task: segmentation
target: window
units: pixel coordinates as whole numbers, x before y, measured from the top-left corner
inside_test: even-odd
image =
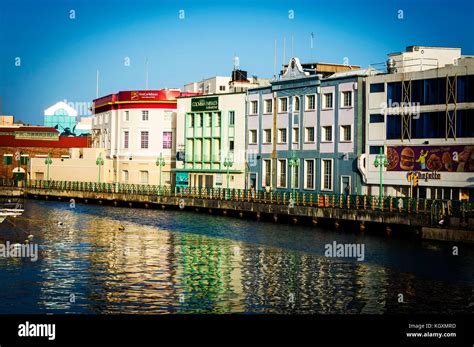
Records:
[[[124,112],[124,121],[129,121],[129,111],[127,110],[125,111]]]
[[[387,139],[401,139],[401,117],[397,115],[387,115],[387,123],[386,130],[387,134],[386,135]]]
[[[284,98],[279,98],[280,106],[280,112],[287,112],[288,110],[288,100],[285,96]]]
[[[315,138],[314,127],[307,127],[306,130],[306,137],[305,141],[308,142],[314,142],[315,140]]]
[[[343,142],[350,142],[351,140],[351,125],[343,125],[341,126],[340,127],[340,141]]]
[[[370,84],[370,93],[378,93],[383,92],[385,91],[384,87],[384,83],[373,83],[375,84]]]
[[[171,149],[172,147],[172,132],[170,131],[164,131],[163,134],[163,149]]]
[[[294,127],[293,132],[292,142],[297,144],[298,142],[299,144],[299,128],[295,128]]]
[[[328,93],[324,94],[324,107],[325,109],[329,109],[333,108],[333,94],[331,93]]]
[[[189,116],[190,122],[190,127],[194,127],[194,114],[190,114]]]
[[[294,111],[299,111],[300,109],[300,98],[296,96],[294,98]]]
[[[474,137],[474,110],[470,109],[468,110],[458,110],[456,119],[457,123],[456,129],[458,138],[459,137]]]
[[[123,175],[123,181],[124,183],[128,183],[129,179],[129,174],[128,170],[124,170],[122,171]]]
[[[235,111],[229,111],[229,125],[233,126],[235,123]]]
[[[370,123],[383,123],[384,121],[384,115],[382,114],[371,114],[370,117]]]
[[[256,144],[257,142],[257,130],[249,130],[249,143],[252,144]]]
[[[265,112],[268,113],[272,113],[272,99],[269,99],[265,100]]]
[[[322,180],[323,180],[322,185],[322,190],[332,190],[332,160],[327,159],[323,159],[322,162],[323,169]]]
[[[323,126],[322,129],[322,142],[332,142],[332,126]]]
[[[396,102],[398,103],[401,102],[402,94],[402,89],[401,82],[389,82],[391,83],[387,83],[387,104],[389,105]]]
[[[149,119],[149,111],[147,110],[143,110],[142,113],[142,121],[148,121]]]
[[[282,188],[286,188],[287,184],[287,169],[286,160],[282,159],[284,160],[278,160],[278,178],[279,176],[278,184],[279,182],[278,187]]]
[[[128,149],[129,147],[129,131],[124,131],[123,134],[123,147],[124,149]]]
[[[271,129],[264,129],[264,143],[271,143],[272,141],[272,136]]]
[[[287,141],[287,129],[283,128],[284,129],[278,129],[278,142],[281,143],[286,143]]]
[[[140,178],[140,183],[143,184],[148,184],[148,180],[149,174],[148,176],[148,171],[141,171],[139,172]]]
[[[27,165],[29,161],[29,155],[27,154],[22,154],[20,158],[20,165]],[[68,158],[70,157],[68,156],[67,156]]]
[[[232,152],[234,151],[234,140],[230,140],[229,143],[229,151]]]
[[[141,141],[140,148],[143,149],[148,149],[149,143],[149,132],[147,131],[141,131]]]
[[[201,114],[196,114],[196,126],[198,127],[202,127],[203,125],[203,115]]]
[[[224,86],[219,86],[219,90],[221,91],[225,91],[226,89],[226,87]]]
[[[381,146],[370,146],[369,149],[369,154],[373,155],[376,154],[380,154],[380,149],[383,147]],[[383,154],[383,149],[382,152]]]
[[[221,126],[221,117],[220,113],[216,113],[216,126],[219,127]]]
[[[212,115],[210,113],[206,113],[205,116],[205,121],[206,127],[211,127],[211,125]]]
[[[343,91],[342,94],[342,107],[348,107],[346,108],[352,107],[352,91]]]
[[[251,101],[251,114],[255,115],[258,114],[258,102],[256,101]]]
[[[315,164],[314,160],[305,160],[305,189],[314,189],[314,164]]]
[[[12,165],[13,157],[13,155],[11,154],[4,154],[4,165]]]
[[[307,98],[307,110],[314,110],[315,108],[315,95],[309,95],[305,98]]]
[[[264,178],[264,186],[271,186],[271,160],[264,160],[264,173],[265,171]]]

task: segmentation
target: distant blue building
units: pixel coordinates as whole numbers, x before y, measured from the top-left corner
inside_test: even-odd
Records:
[[[57,128],[59,132],[63,132],[68,127],[72,132],[77,122],[77,111],[66,103],[61,101],[48,108],[44,112],[44,126],[49,127],[53,127]]]
[[[269,87],[256,88],[248,91],[247,100],[246,127],[247,131],[246,140],[248,156],[246,187],[251,188],[284,191],[295,189],[299,192],[316,193],[355,194],[361,192],[361,176],[357,168],[357,158],[364,150],[363,88],[364,78],[372,70],[355,70],[349,66],[334,64],[306,64],[302,66],[297,58],[292,58],[277,81],[273,81]]]

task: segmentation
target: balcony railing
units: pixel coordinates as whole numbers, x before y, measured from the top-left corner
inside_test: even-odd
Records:
[[[379,196],[363,195],[326,194],[294,192],[264,191],[217,188],[188,188],[142,184],[104,183],[71,181],[37,180],[21,181],[21,187],[33,189],[72,191],[125,194],[150,195],[190,198],[213,199],[280,205],[286,205],[289,209],[301,206],[324,208],[334,208],[352,210],[368,210],[409,214],[428,214],[434,217],[446,216],[463,218],[474,218],[474,203],[469,201],[437,200],[417,198],[385,196],[381,205],[379,201]],[[18,187],[18,181],[2,178],[0,182],[0,186],[7,187]]]

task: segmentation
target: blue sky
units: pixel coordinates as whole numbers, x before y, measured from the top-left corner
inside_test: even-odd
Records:
[[[58,101],[66,99],[72,102],[90,102],[96,95],[96,70],[100,70],[100,96],[119,91],[145,88],[145,58],[149,63],[149,88],[153,89],[177,87],[182,88],[185,83],[216,75],[229,75],[232,69],[234,53],[239,57],[241,68],[260,77],[272,77],[274,69],[274,38],[277,38],[277,64],[283,64],[283,38],[286,34],[288,61],[291,54],[291,37],[294,36],[294,53],[303,62],[311,60],[310,33],[314,33],[313,61],[343,63],[346,56],[351,64],[365,66],[386,60],[386,54],[403,50],[410,45],[461,47],[464,55],[474,55],[474,27],[471,16],[474,10],[473,0],[431,0],[299,1],[227,1],[89,0],[0,0],[0,94],[3,114],[12,114],[19,120],[34,124],[42,124],[43,110]],[[70,19],[70,10],[75,10],[75,19]],[[185,19],[179,19],[180,10],[184,10]],[[398,10],[403,10],[403,19],[398,19]],[[15,66],[17,56],[21,59],[21,66]],[[294,19],[289,19],[289,10],[294,11]],[[130,58],[130,67],[124,64],[126,58]]]

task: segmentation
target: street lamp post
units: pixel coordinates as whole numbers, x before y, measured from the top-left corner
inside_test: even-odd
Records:
[[[156,162],[156,166],[159,166],[159,185],[161,188],[162,184],[162,168],[165,164],[165,161],[163,157],[161,152],[160,151],[160,155]]]
[[[299,159],[297,158],[296,157],[294,152],[292,152],[292,156],[290,160],[289,161],[289,165],[292,170],[292,174],[291,187],[293,193],[292,196],[293,201],[295,200],[296,186],[296,180],[295,182],[296,177],[296,173],[298,169],[299,165]]]
[[[45,159],[45,163],[47,166],[47,181],[49,181],[50,177],[50,165],[52,164],[51,153],[49,153],[47,158]]]
[[[379,199],[379,206],[382,211],[383,209],[383,191],[382,189],[383,185],[382,181],[383,173],[383,168],[388,166],[388,161],[386,157],[383,153],[383,147],[380,147],[380,152],[378,156],[377,154],[375,161],[374,160],[374,165],[377,169],[378,166],[380,169],[380,178]]]
[[[101,152],[96,160],[96,165],[98,165],[98,183],[100,183],[100,179],[101,167],[102,166],[104,165],[104,161],[102,157],[102,153]]]
[[[229,175],[230,167],[234,166],[233,165],[233,162],[231,158],[227,157],[226,157],[223,164],[224,164],[224,167],[226,167],[227,175],[226,180],[227,184],[226,185],[227,191],[229,191]]]

